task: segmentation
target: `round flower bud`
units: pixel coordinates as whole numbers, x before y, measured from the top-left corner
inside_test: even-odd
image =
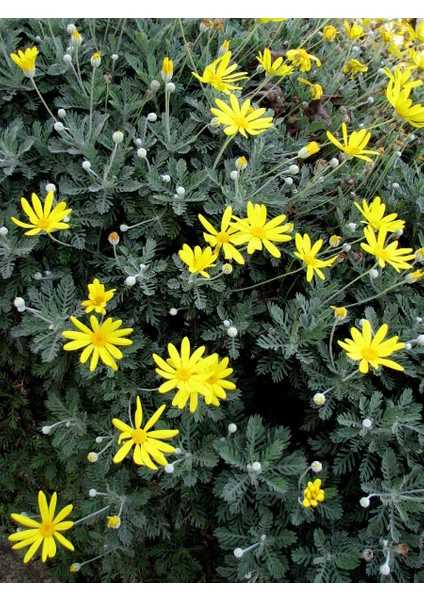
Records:
[[[91,463],[96,463],[98,460],[98,454],[94,452],[90,452],[87,456],[88,461]]]
[[[62,119],[66,117],[66,113],[65,109],[62,108],[58,110],[57,113],[60,119],[61,117]]]
[[[252,577],[252,573],[250,572],[249,572],[245,574],[244,578],[246,579],[250,579]]]
[[[169,474],[172,474],[174,471],[174,466],[171,462],[164,467],[165,472]]]
[[[66,215],[63,219],[64,222],[67,223],[70,221],[70,216],[68,215]]]
[[[230,172],[230,178],[235,181],[236,180],[237,180],[239,176],[239,172],[236,170]]]
[[[346,225],[346,226],[349,231],[354,232],[355,232],[356,228],[357,228],[357,224],[352,222],[351,222]]]
[[[390,567],[386,564],[383,565],[379,567],[381,568],[379,570],[382,575],[386,576],[390,574]]]
[[[227,320],[224,320],[223,325],[228,328],[229,327],[231,326],[231,321]]]
[[[182,450],[178,447],[176,447],[175,450],[174,454],[176,455],[180,455],[182,452]]]
[[[397,238],[401,237],[403,235],[404,231],[403,229],[397,229],[397,230],[393,232],[393,236]]]
[[[137,151],[137,156],[142,159],[145,159],[147,155],[147,152],[145,148],[139,148]]]
[[[99,436],[98,437],[97,436],[95,440],[97,444],[98,442],[99,444],[103,442],[103,437]]]
[[[0,236],[4,237],[8,234],[8,230],[7,227],[2,226],[1,228],[0,226]]]
[[[71,64],[72,62],[72,56],[70,54],[66,53],[67,54],[63,55],[63,60],[65,63],[66,64]]]
[[[161,178],[163,182],[168,183],[169,183],[171,179],[169,175],[167,174],[163,174],[165,175],[161,175]]]
[[[367,102],[372,105],[373,103],[374,105],[374,97],[370,96],[369,98],[368,96]]]
[[[232,273],[233,269],[232,265],[228,263],[227,263],[222,266],[222,273],[225,273],[223,274],[228,275]]]
[[[227,329],[227,333],[230,338],[234,338],[237,336],[238,332],[237,328],[233,326],[232,326]]]
[[[394,154],[396,154],[396,156],[400,158],[402,156],[402,152],[400,151],[398,151]]]
[[[97,495],[97,490],[93,488],[92,487],[89,491],[89,497],[96,497]]]
[[[67,25],[67,32],[70,36],[76,29],[76,26],[73,24],[71,23]]]
[[[392,188],[397,189],[401,188],[400,187],[400,185],[396,182],[395,181],[392,185]]]
[[[58,132],[62,132],[65,128],[65,126],[60,121],[56,121],[54,124],[54,129]]]
[[[311,465],[311,469],[316,473],[322,471],[322,464],[318,461],[314,461]]]
[[[339,164],[339,160],[338,159],[334,157],[329,162],[330,167],[333,168],[339,167],[338,166]]]
[[[256,473],[261,473],[262,469],[262,467],[261,463],[256,461],[252,463],[252,470]]]
[[[114,232],[111,232],[108,237],[108,240],[111,245],[115,246],[119,244],[120,239],[118,233]]]
[[[177,195],[181,197],[184,196],[185,192],[185,188],[181,186],[178,186],[176,189],[176,191]]]
[[[229,434],[234,434],[237,430],[237,425],[233,423],[230,423],[228,426],[228,430]]]
[[[212,129],[218,129],[220,127],[220,123],[216,117],[214,117],[210,122],[210,127],[211,125]]]
[[[420,323],[424,320],[420,317],[416,317],[416,322],[418,323]]]
[[[266,534],[262,534],[260,537],[260,539],[262,542],[266,540],[267,538]]]
[[[79,563],[73,563],[70,567],[70,572],[73,573],[79,572],[81,568],[81,564]]]
[[[326,400],[325,394],[321,393],[318,393],[313,396],[313,401],[317,406],[321,406],[325,404]]]
[[[114,132],[112,136],[113,142],[118,145],[118,144],[122,143],[124,137],[122,132],[118,130]]]
[[[99,67],[101,63],[101,53],[100,51],[96,51],[92,56],[90,60],[92,68],[93,67]]]
[[[49,192],[56,192],[56,188],[55,184],[49,183],[45,186],[46,191]]]
[[[45,436],[46,435],[50,434],[51,428],[50,426],[43,426],[42,428],[42,432]]]
[[[416,339],[415,341],[420,345],[423,345],[424,347],[424,335],[419,335]]]
[[[242,548],[235,548],[233,552],[234,556],[238,559],[241,559],[243,556],[244,552]]]
[[[343,244],[342,248],[345,252],[349,252],[351,249],[351,245],[347,243]]]
[[[42,277],[42,273],[38,272],[36,272],[33,277],[34,277],[35,280],[41,280],[43,276]]]
[[[372,428],[373,422],[371,419],[367,418],[362,421],[362,425],[365,429],[369,429]]]
[[[294,164],[290,166],[288,170],[291,175],[295,175],[298,174],[300,169],[299,168],[297,165]]]
[[[294,182],[292,178],[290,177],[288,177],[284,179],[285,184],[289,186],[292,186]]]
[[[128,276],[125,280],[125,284],[129,287],[133,287],[136,283],[136,278],[133,276]]]
[[[166,92],[167,90],[170,94],[171,93],[175,92],[176,87],[174,83],[170,82],[166,84]]]
[[[118,54],[115,54],[115,53],[111,55],[111,59],[114,63],[119,58]]]
[[[242,157],[237,158],[236,162],[235,160],[236,167],[239,171],[243,170],[247,168],[247,160],[245,156],[240,156]]]
[[[67,428],[70,428],[72,424],[71,421],[67,421],[65,424],[66,429]]]
[[[379,271],[376,269],[372,269],[369,274],[370,279],[376,279],[379,275]]]
[[[160,83],[158,80],[152,80],[149,87],[153,92],[157,91],[160,87],[161,84]]]
[[[370,501],[368,497],[362,497],[359,502],[362,507],[364,508],[368,508],[370,504]]]
[[[407,342],[408,343],[405,343],[404,349],[408,351],[411,350],[412,346],[411,343]]]
[[[330,237],[329,242],[330,247],[334,248],[338,246],[339,245],[342,238],[340,236],[334,235]]]
[[[129,226],[125,224],[121,224],[120,227],[119,226],[121,232],[127,232],[129,228]]]
[[[18,310],[21,309],[25,309],[25,300],[21,297],[15,297],[13,304]]]
[[[147,119],[148,121],[153,123],[157,121],[157,114],[153,112],[152,112],[147,115]]]
[[[88,161],[83,161],[82,166],[83,169],[87,171],[89,171],[91,168],[91,163]]]

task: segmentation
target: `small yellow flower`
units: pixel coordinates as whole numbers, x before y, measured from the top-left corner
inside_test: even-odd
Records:
[[[423,20],[419,22],[416,27],[416,38],[422,43],[424,43],[424,22]]]
[[[262,66],[265,72],[269,75],[275,77],[285,77],[291,74],[294,70],[293,66],[289,66],[283,63],[283,57],[278,57],[273,63],[270,50],[267,48],[265,48],[263,54],[260,51],[258,56],[256,57],[258,61]]]
[[[385,341],[383,341],[387,334],[389,325],[385,324],[381,325],[373,339],[370,321],[364,320],[362,326],[362,334],[357,328],[352,327],[350,331],[352,339],[346,338],[343,342],[338,340],[338,344],[346,351],[348,358],[355,361],[360,361],[359,368],[360,372],[366,374],[369,370],[369,364],[373,369],[378,370],[380,366],[386,366],[395,370],[404,371],[403,367],[395,362],[386,358],[390,356],[396,351],[405,347],[404,342],[398,342],[398,336],[395,336]]]
[[[274,22],[281,22],[286,20],[286,18],[278,18],[274,19],[270,18],[259,18],[258,20],[262,23],[267,24],[265,23]]]
[[[338,32],[337,32],[336,28],[332,25],[329,25],[323,28],[323,39],[329,41],[334,41]]]
[[[329,245],[333,248],[337,247],[340,244],[341,238],[342,240],[341,236],[335,235],[334,235],[330,237],[329,241]]]
[[[107,516],[107,526],[108,528],[117,529],[119,528],[121,524],[121,520],[119,516],[117,515],[113,515],[111,516]]]
[[[315,257],[324,243],[320,238],[312,247],[311,245],[311,240],[308,234],[306,232],[303,237],[298,233],[296,233],[295,242],[298,252],[294,252],[295,256],[304,262],[307,267],[307,274],[306,278],[309,283],[311,282],[314,275],[316,273],[320,279],[325,280],[325,277],[320,268],[329,267],[336,261],[337,257],[326,260],[322,260]]]
[[[247,168],[248,161],[247,160],[245,156],[240,156],[242,157],[237,158],[235,162],[237,170],[241,171]]]
[[[193,71],[192,74],[194,76],[202,82],[210,85],[219,91],[229,95],[232,90],[241,90],[243,87],[232,85],[236,82],[247,78],[247,72],[232,73],[237,69],[238,64],[229,65],[231,57],[231,51],[228,51],[205,68],[202,77]]]
[[[117,232],[111,232],[108,237],[108,240],[111,245],[115,246],[119,243],[120,239],[120,238]]]
[[[266,108],[253,109],[250,105],[250,99],[246,99],[241,106],[237,98],[234,94],[230,94],[230,106],[218,98],[214,99],[218,107],[210,109],[217,119],[220,124],[225,125],[224,134],[231,136],[239,133],[246,138],[250,135],[258,135],[273,127],[273,122],[272,117],[267,117],[261,118],[266,111]]]
[[[324,490],[320,489],[321,483],[322,483],[320,479],[315,479],[313,482],[309,481],[307,487],[304,491],[304,495],[303,506],[306,508],[312,507],[316,508],[320,502],[323,502],[325,498],[325,494]]]
[[[167,83],[172,79],[173,73],[173,61],[167,57],[165,57],[162,63],[161,76],[164,82]]]
[[[409,54],[409,57],[410,61],[408,65],[409,67],[416,68],[421,69],[419,70],[424,71],[424,51],[417,51],[411,50]]]
[[[346,318],[347,314],[347,310],[345,307],[341,307],[331,306],[329,307],[334,310],[334,315],[337,321],[338,320],[342,320]]]
[[[305,159],[316,153],[320,152],[320,147],[318,143],[314,141],[309,143],[304,147],[299,150],[298,154],[298,158]]]
[[[93,68],[94,67],[99,67],[101,63],[101,51],[96,51],[92,56],[90,61]]]
[[[366,221],[361,221],[361,223],[371,226],[374,230],[378,230],[383,226],[385,227],[387,232],[394,232],[398,230],[403,229],[405,225],[405,221],[397,219],[397,213],[391,213],[385,216],[384,215],[387,206],[381,202],[381,198],[376,196],[369,206],[364,198],[362,202],[362,208],[358,203],[354,203],[356,207],[362,214],[365,217]]]
[[[31,48],[27,48],[24,53],[20,50],[18,50],[18,55],[11,53],[10,56],[15,63],[21,68],[25,75],[27,77],[31,79],[35,76],[35,64],[36,58],[39,52],[35,46]]]
[[[313,99],[319,100],[322,97],[323,93],[323,89],[321,85],[319,84],[314,84],[305,79],[301,78],[298,78],[298,82],[299,81],[308,85],[311,89],[310,88],[311,94]]]
[[[300,72],[307,72],[311,70],[312,66],[312,60],[316,62],[317,66],[320,67],[322,62],[316,57],[314,55],[308,54],[308,52],[302,48],[289,50],[286,53],[287,58],[292,62],[295,67],[300,67]]]
[[[205,397],[205,402],[207,405],[211,404],[215,406],[219,406],[221,400],[226,398],[226,390],[232,390],[236,389],[236,385],[232,382],[225,379],[233,373],[233,368],[228,368],[229,358],[226,357],[220,361],[218,355],[214,353],[214,361],[210,364],[208,370],[209,376],[205,381],[205,385],[210,389],[210,394]]]
[[[21,206],[29,218],[30,223],[25,223],[11,216],[12,221],[17,225],[24,228],[29,229],[24,235],[32,236],[42,232],[50,233],[56,230],[61,230],[68,229],[69,225],[63,222],[66,216],[72,212],[72,209],[68,209],[65,202],[60,202],[52,209],[54,195],[52,191],[47,193],[43,206],[37,195],[34,192],[31,197],[32,208],[25,198],[21,197]]]
[[[199,214],[198,217],[204,227],[208,233],[203,234],[206,242],[214,249],[217,256],[222,247],[224,254],[226,260],[230,260],[234,259],[238,264],[244,264],[245,262],[243,257],[240,253],[234,246],[234,238],[233,234],[237,231],[231,223],[232,213],[231,205],[225,209],[222,219],[220,231],[214,228],[208,220],[203,215]]]
[[[364,31],[362,26],[359,26],[355,21],[350,27],[348,22],[344,20],[344,24],[346,32],[350,40],[356,40],[358,39],[363,35]]]
[[[79,47],[82,43],[82,37],[79,32],[76,29],[72,32],[71,37],[71,46],[74,47]]]
[[[412,88],[416,87],[422,84],[421,80],[409,82],[410,72],[410,68],[403,72],[396,68],[393,76],[389,69],[385,69],[385,73],[389,76],[390,80],[386,90],[386,95],[387,99],[399,116],[407,120],[410,125],[417,128],[424,128],[424,107],[420,104],[412,104],[412,100],[409,96]]]
[[[368,155],[379,155],[380,153],[376,151],[366,150],[365,149],[370,139],[371,135],[365,128],[357,132],[355,131],[350,134],[348,139],[347,132],[347,128],[346,123],[342,123],[342,129],[344,145],[336,139],[332,133],[328,131],[326,133],[327,137],[337,148],[343,152],[346,158],[350,159],[355,157],[368,162],[372,162]]]
[[[364,73],[368,71],[368,67],[356,59],[350,59],[343,67],[343,72],[347,74],[350,73],[350,78],[353,79],[355,75]]]
[[[401,269],[410,269],[413,267],[407,262],[415,259],[415,254],[407,254],[414,251],[412,248],[405,248],[397,249],[399,243],[397,240],[390,243],[384,248],[386,242],[387,230],[384,225],[381,225],[377,238],[371,226],[364,227],[364,234],[368,244],[361,243],[361,247],[367,252],[377,258],[379,266],[383,268],[389,263],[399,274]]]
[[[106,291],[104,285],[100,283],[96,277],[91,284],[88,284],[88,288],[89,292],[88,299],[82,302],[81,305],[87,307],[85,312],[89,313],[94,310],[96,313],[100,314],[105,315],[106,313],[105,307],[108,301],[112,299],[116,290],[114,289]]]
[[[210,275],[204,270],[216,266],[217,256],[213,253],[212,248],[208,246],[207,248],[202,250],[201,246],[195,246],[194,250],[185,243],[178,254],[181,260],[188,265],[190,273],[198,273],[206,278],[210,278]]]
[[[423,278],[424,276],[424,271],[421,269],[420,269],[408,274],[406,277],[406,281],[409,283],[413,283]]]

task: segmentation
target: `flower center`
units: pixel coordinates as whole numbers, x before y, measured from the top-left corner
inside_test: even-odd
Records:
[[[53,535],[54,531],[54,526],[52,522],[51,521],[48,521],[44,522],[40,525],[39,530],[40,534],[44,537],[48,537]]]
[[[218,232],[216,237],[219,243],[222,244],[227,243],[230,241],[230,237],[228,233],[221,231],[222,232]]]
[[[242,129],[247,129],[249,125],[249,124],[246,118],[241,116],[234,118],[234,123],[239,129],[244,128]]]
[[[207,380],[207,383],[212,384],[216,383],[218,379],[217,378],[215,374],[211,375]]]
[[[91,339],[91,343],[95,346],[100,347],[104,347],[106,343],[106,338],[100,331],[98,332],[93,334]]]
[[[256,238],[263,239],[265,236],[265,231],[263,227],[253,227],[251,230],[251,235]]]
[[[105,301],[103,294],[102,296],[96,296],[92,299],[92,303],[96,306],[101,306]]]
[[[308,254],[304,254],[303,259],[304,263],[309,266],[315,266],[316,264],[316,259],[314,255]]]
[[[364,359],[365,359],[369,361],[374,361],[379,358],[378,357],[378,352],[376,348],[372,347],[364,347],[366,348],[362,348],[361,353]]]
[[[39,219],[37,226],[40,228],[44,230],[50,225],[49,220],[48,218],[43,217]]]
[[[181,381],[186,381],[190,378],[191,374],[190,370],[183,367],[182,367],[178,369],[177,369],[175,374],[176,378],[180,380]]]
[[[134,443],[137,444],[144,444],[147,438],[147,435],[145,431],[141,429],[134,429],[133,431],[132,438]]]
[[[375,248],[375,256],[382,259],[386,261],[390,258],[390,253],[380,245],[378,243]]]

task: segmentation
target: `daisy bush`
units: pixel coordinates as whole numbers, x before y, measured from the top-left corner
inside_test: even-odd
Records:
[[[424,582],[422,531],[424,499],[423,443],[424,261],[424,143],[424,23],[414,19],[0,19],[0,193],[1,377],[0,432],[1,529],[23,561],[47,561],[55,582]]]

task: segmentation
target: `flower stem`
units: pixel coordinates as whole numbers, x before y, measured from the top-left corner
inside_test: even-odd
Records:
[[[229,144],[233,139],[235,136],[233,135],[228,137],[227,138],[217,156],[214,163],[212,168],[215,169],[217,166],[225,150]]]
[[[109,509],[111,505],[109,505],[91,514],[76,521],[73,522],[74,526],[83,522],[86,520],[104,512]]]
[[[87,141],[89,141],[91,136],[92,129],[93,107],[94,86],[95,76],[96,67],[94,65],[93,67],[90,91],[90,103],[89,124],[89,129]]]
[[[46,109],[54,121],[57,122],[57,120],[55,116],[53,114],[48,107],[41,94],[32,76],[30,79],[34,87],[34,88],[43,104]]]
[[[75,250],[75,247],[70,244],[68,244],[62,241],[55,238],[48,232],[46,232],[49,237],[54,241],[66,247],[74,248]]]
[[[170,92],[167,88],[165,82],[165,121],[166,135],[168,144],[170,144],[171,139],[170,138]]]
[[[109,164],[107,168],[104,173],[103,180],[103,185],[106,183],[109,173],[114,161],[118,145],[118,144],[115,143],[114,149],[113,149]]]
[[[236,292],[244,291],[252,289],[279,279],[281,279],[289,275],[295,274],[303,269],[303,267],[301,267],[293,271],[287,272],[283,274],[267,280],[258,283],[248,287],[236,289],[229,292],[230,294]]]
[[[377,263],[371,267],[368,271],[366,271],[351,281],[342,288],[330,296],[327,300],[329,302],[339,294],[343,292],[349,287],[355,283],[359,280],[367,275],[374,269],[378,266],[378,263]]]

